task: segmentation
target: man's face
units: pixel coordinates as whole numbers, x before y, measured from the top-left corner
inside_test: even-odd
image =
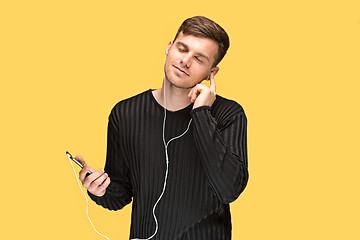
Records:
[[[212,68],[218,49],[218,44],[214,40],[206,38],[198,37],[191,35],[185,35],[181,32],[173,43],[169,43],[168,48],[169,52],[168,52],[164,67],[165,73],[165,77],[170,83],[179,88],[190,89],[203,80],[207,78],[213,69],[216,73],[218,69],[217,67]]]

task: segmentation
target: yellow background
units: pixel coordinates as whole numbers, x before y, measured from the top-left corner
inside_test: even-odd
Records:
[[[119,101],[148,89],[161,87],[163,73],[163,63],[166,46],[184,19],[196,15],[204,15],[216,21],[228,31],[231,43],[228,54],[220,64],[220,71],[215,78],[218,94],[238,101],[244,108],[248,118],[248,147],[250,178],[247,188],[231,206],[234,239],[360,239],[359,155],[360,5],[360,1],[289,1],[285,0],[229,1],[137,1],[133,2],[113,1],[37,1],[4,1],[0,2],[1,156],[1,239],[104,239],[94,232],[86,217],[85,201],[64,151],[82,155],[93,168],[103,168],[105,159],[107,118],[111,108]],[[127,239],[129,234],[131,203],[119,212],[108,211],[90,202],[90,216],[98,230],[113,239]]]

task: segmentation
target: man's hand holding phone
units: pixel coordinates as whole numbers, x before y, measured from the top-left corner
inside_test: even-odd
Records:
[[[105,193],[107,188],[111,181],[110,178],[107,173],[105,173],[103,169],[98,169],[100,170],[96,171],[86,164],[84,159],[80,156],[78,155],[74,158],[77,160],[84,166],[82,169],[79,173],[79,178],[82,183],[83,187],[89,191],[92,194],[99,197],[103,196]],[[88,175],[87,174],[89,170],[92,174]]]

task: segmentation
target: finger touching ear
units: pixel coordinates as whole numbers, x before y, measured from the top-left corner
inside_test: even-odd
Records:
[[[211,77],[211,75],[212,73],[214,77],[215,76],[219,70],[219,67],[214,67],[211,71],[210,77],[209,80]]]

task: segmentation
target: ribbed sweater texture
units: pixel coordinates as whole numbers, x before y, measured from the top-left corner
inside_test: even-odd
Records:
[[[247,141],[247,119],[243,108],[236,102],[217,95],[212,107],[204,106],[193,109],[193,104],[177,111],[166,111],[165,138],[166,142],[175,137],[180,135],[187,129],[190,119],[192,119],[188,132],[180,138],[171,141],[168,146],[169,167],[165,191],[156,208],[155,213],[158,223],[158,231],[152,240],[230,240],[232,227],[229,203],[237,199],[246,186],[248,178]],[[134,238],[145,239],[153,235],[156,225],[152,212],[155,204],[163,190],[166,170],[166,161],[163,134],[164,108],[158,103],[149,89],[137,95],[119,102],[112,109],[108,120],[107,151],[104,170],[109,175],[111,182],[103,196],[98,197],[88,192],[89,197],[98,204],[110,210],[119,210],[132,201],[132,211],[130,231],[130,239]]]

